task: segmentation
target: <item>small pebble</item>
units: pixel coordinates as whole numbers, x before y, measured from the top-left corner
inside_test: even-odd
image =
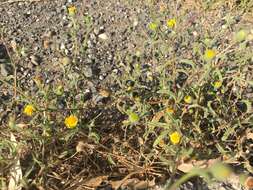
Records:
[[[90,78],[93,76],[93,73],[91,68],[89,67],[85,67],[83,71],[83,72],[85,76],[85,77]]]
[[[98,37],[103,40],[108,40],[109,39],[106,33],[101,33],[103,34],[99,34]]]
[[[31,55],[30,57],[31,63],[37,66],[37,64],[38,66],[41,61],[40,57],[39,57],[35,55]]]

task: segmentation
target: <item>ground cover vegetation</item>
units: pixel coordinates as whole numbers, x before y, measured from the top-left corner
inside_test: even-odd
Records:
[[[2,25],[0,59],[5,60],[5,67],[1,65],[0,86],[0,102],[4,111],[1,116],[0,147],[0,188],[5,189],[15,177],[14,187],[21,186],[25,189],[87,189],[97,188],[106,179],[114,189],[130,185],[129,179],[138,178],[141,188],[154,186],[154,184],[167,183],[167,188],[174,189],[194,176],[200,176],[209,183],[212,179],[223,180],[239,168],[243,171],[241,176],[243,185],[246,179],[253,171],[252,141],[253,137],[253,54],[252,1],[177,1],[170,3],[163,1],[146,0],[142,2],[136,1],[123,1],[127,7],[137,7],[142,3],[148,10],[149,19],[143,23],[137,18],[128,26],[126,32],[133,33],[135,42],[127,48],[116,49],[111,60],[117,66],[108,74],[106,85],[96,86],[97,96],[91,98],[91,91],[84,91],[84,81],[92,75],[80,65],[81,57],[89,56],[89,49],[96,23],[92,15],[77,4],[68,4],[64,10],[69,27],[65,32],[70,38],[71,54],[67,53],[62,47],[56,66],[46,68],[48,73],[56,71],[60,77],[52,82],[47,82],[37,73],[31,77],[34,87],[31,91],[29,86],[20,85],[21,76],[18,63],[25,58],[30,50],[23,45],[14,41],[6,41],[6,28]],[[97,40],[109,48],[113,37],[102,30],[95,32]],[[43,44],[44,48],[51,46],[50,35],[45,37]],[[36,57],[31,57],[33,63],[39,62]],[[230,9],[226,14],[222,9]],[[97,181],[92,183],[92,179]]]

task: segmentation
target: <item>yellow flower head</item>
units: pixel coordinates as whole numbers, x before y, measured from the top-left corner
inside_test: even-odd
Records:
[[[170,114],[174,114],[174,112],[173,108],[169,107],[167,109],[166,107],[166,111],[165,109],[166,113]]]
[[[169,135],[170,139],[170,140],[174,145],[179,143],[181,138],[181,135],[177,132],[173,132],[173,133]]]
[[[156,23],[152,22],[153,23],[150,23],[148,27],[149,27],[150,30],[155,31],[157,30],[158,26]]]
[[[72,115],[69,116],[65,118],[65,123],[66,127],[71,129],[76,127],[78,122],[78,118],[76,116]]]
[[[69,7],[68,8],[68,14],[71,16],[75,15],[77,10],[75,6],[71,6]]]
[[[32,116],[35,111],[36,110],[34,106],[30,104],[26,105],[23,111],[23,113],[29,116]]]
[[[222,81],[218,81],[220,80],[216,81],[213,83],[213,85],[215,89],[219,89],[222,85]]]
[[[212,60],[216,55],[216,51],[211,49],[208,49],[205,51],[204,58],[207,62],[208,61]]]
[[[167,22],[167,26],[170,28],[174,28],[176,24],[176,19],[174,18],[172,19],[168,19]]]
[[[191,104],[192,102],[192,97],[188,95],[187,94],[184,98],[184,102],[188,104]]]

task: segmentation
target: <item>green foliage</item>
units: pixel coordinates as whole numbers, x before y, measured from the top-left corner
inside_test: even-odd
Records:
[[[192,147],[191,152],[187,154],[187,158],[194,158],[198,160],[209,159],[226,156],[230,159],[236,155],[240,156],[241,147],[240,143],[242,139],[241,132],[250,129],[253,125],[249,121],[252,116],[252,100],[248,98],[246,90],[251,88],[251,79],[245,79],[252,60],[252,48],[250,44],[249,33],[247,28],[238,30],[238,32],[228,34],[227,27],[216,30],[210,26],[204,26],[206,27],[195,39],[194,34],[194,26],[182,29],[183,21],[186,16],[182,15],[174,20],[177,25],[173,30],[166,27],[166,22],[165,15],[157,13],[152,22],[150,22],[147,28],[148,37],[143,39],[146,49],[140,54],[152,57],[149,61],[155,64],[143,69],[140,63],[145,63],[145,59],[141,59],[136,62],[130,58],[135,56],[135,52],[130,53],[128,61],[125,67],[125,73],[119,81],[121,88],[117,95],[122,99],[126,100],[124,105],[125,109],[137,110],[141,118],[140,125],[145,126],[145,130],[143,137],[148,144],[152,144],[153,149],[160,150],[158,157],[163,164],[169,163],[169,160],[180,160],[184,158],[186,152]],[[176,149],[169,139],[169,134],[174,131],[178,131],[182,134],[182,138]],[[138,97],[140,101],[136,101],[133,97],[133,92],[138,92]],[[128,83],[121,82],[130,80],[133,84],[130,88]],[[168,107],[172,109],[171,113],[166,113]],[[235,22],[230,22],[230,27],[234,26]],[[235,19],[228,15],[227,19]],[[171,167],[171,172],[173,173],[173,167]]]
[[[203,26],[205,20],[190,18],[187,12],[175,13],[174,7],[164,12],[152,12],[155,2],[151,0],[147,2],[151,9],[150,23],[145,23],[133,49],[128,51],[115,52],[116,62],[121,64],[122,75],[115,77],[116,84],[118,88],[111,98],[111,105],[125,116],[125,120],[107,122],[100,118],[100,114],[90,110],[84,97],[84,93],[77,85],[85,79],[81,72],[75,72],[74,68],[79,55],[87,55],[88,42],[90,35],[94,28],[92,18],[88,13],[79,18],[74,11],[68,20],[72,26],[68,32],[72,39],[73,51],[73,57],[66,56],[64,51],[58,65],[62,76],[62,81],[48,85],[38,77],[34,79],[37,90],[35,95],[31,95],[27,92],[23,92],[15,82],[0,77],[0,82],[8,87],[17,91],[19,95],[12,107],[18,104],[35,106],[34,112],[27,116],[22,112],[19,116],[9,117],[9,126],[3,129],[4,139],[0,143],[0,173],[7,173],[17,157],[21,154],[10,140],[8,134],[12,132],[19,137],[19,146],[25,150],[29,150],[25,158],[29,165],[25,168],[24,183],[30,183],[27,179],[32,178],[40,184],[47,183],[48,172],[57,169],[59,163],[65,165],[68,160],[85,151],[85,160],[81,160],[84,156],[77,157],[81,163],[92,161],[105,157],[106,161],[112,166],[118,167],[118,160],[132,167],[147,167],[166,166],[163,171],[169,172],[173,177],[177,172],[178,164],[187,160],[207,160],[217,158],[241,158],[246,169],[252,172],[252,167],[249,163],[249,156],[250,147],[246,142],[251,139],[244,134],[250,133],[253,126],[252,99],[250,92],[253,86],[252,77],[249,76],[252,71],[252,36],[252,31],[247,27],[236,25],[236,19],[229,14],[224,17],[226,23],[220,27],[213,27],[221,20],[216,20]],[[208,181],[213,177],[219,180],[224,180],[232,171],[225,165],[219,163],[207,169],[201,169],[195,168],[171,187],[176,187],[193,176],[201,176]],[[78,126],[72,130],[67,130],[63,120],[70,114],[78,117]],[[204,1],[200,7],[207,11],[221,2]],[[16,53],[19,59],[26,55],[26,47],[19,46]],[[73,148],[79,139],[86,139],[78,153]],[[6,182],[6,176],[0,176],[0,189]],[[80,28],[85,28],[82,40],[78,39]],[[246,9],[246,5],[250,5],[250,1],[241,1],[240,6]],[[103,143],[113,140],[113,145],[107,148]],[[96,114],[87,119],[85,110]],[[117,131],[116,135],[107,131]],[[174,132],[174,142],[170,137]],[[55,174],[54,178],[62,178]]]

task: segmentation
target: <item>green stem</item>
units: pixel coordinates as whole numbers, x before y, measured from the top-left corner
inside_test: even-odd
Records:
[[[172,186],[168,187],[169,188],[164,190],[176,190],[179,186],[193,177],[198,176],[199,176],[204,172],[206,172],[202,169],[196,169],[184,175],[173,184]]]

